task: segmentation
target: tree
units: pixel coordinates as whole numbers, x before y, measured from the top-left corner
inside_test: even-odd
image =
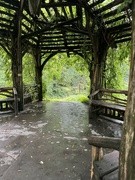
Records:
[[[107,88],[124,89],[128,89],[128,85],[129,69],[129,60],[130,58],[129,51],[131,47],[131,43],[129,42],[124,42],[126,43],[119,44],[118,43],[117,48],[109,48],[107,56],[107,60],[105,66],[105,73],[104,71],[105,77],[105,87]]]
[[[129,83],[128,94],[128,98],[126,110],[125,114],[123,130],[122,137],[120,152],[120,166],[119,179],[122,180],[134,180],[135,178],[135,172],[134,174],[135,166],[135,124],[135,47],[134,49],[135,45],[135,1],[133,0],[132,1],[132,51],[131,55],[130,74]]]
[[[1,46],[0,49],[0,69],[1,79],[0,86],[2,87],[9,86],[7,87],[12,86],[13,86],[12,79],[11,63],[11,56],[6,52],[5,51]]]
[[[89,76],[88,66],[84,59],[74,55],[70,55],[70,58],[65,55],[67,54],[64,53],[62,54],[58,54],[56,55],[51,59],[49,61],[46,65],[43,71],[43,83],[45,82],[47,90],[47,95],[53,97],[64,97],[70,94],[70,96],[73,92],[75,95],[75,89],[76,87],[79,91],[79,85],[85,86],[86,88],[87,84],[89,87],[89,79],[88,74]],[[87,94],[89,93],[88,91]]]

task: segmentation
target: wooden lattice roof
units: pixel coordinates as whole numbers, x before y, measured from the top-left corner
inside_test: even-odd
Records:
[[[26,48],[30,45],[34,47],[38,45],[41,49],[41,54],[50,53],[54,53],[59,51],[64,52],[75,52],[80,53],[84,48],[86,52],[87,51],[91,51],[91,36],[101,33],[106,40],[109,45],[113,40],[113,44],[131,40],[131,23],[132,19],[131,12],[131,4],[125,4],[124,0],[115,0],[111,1],[107,0],[42,0],[40,6],[36,9],[34,5],[35,0],[31,0],[35,9],[33,13],[28,3],[28,0],[25,0],[23,9],[22,26],[22,42]],[[16,25],[20,9],[20,0],[0,0],[0,43],[6,50],[10,50],[12,42],[12,40],[15,36],[17,32]]]

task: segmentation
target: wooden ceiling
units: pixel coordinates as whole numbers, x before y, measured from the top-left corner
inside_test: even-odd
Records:
[[[35,9],[33,13],[29,5],[28,0],[25,1],[23,9],[22,26],[22,42],[24,46],[27,51],[29,46],[33,47],[38,45],[41,49],[42,55],[49,53],[66,52],[70,53],[71,52],[80,53],[84,50],[90,52],[92,44],[91,39],[92,36],[101,33],[108,43],[110,43],[107,37],[111,36],[114,40],[116,44],[121,42],[130,41],[131,39],[131,26],[132,18],[131,5],[127,3],[127,6],[123,0],[42,0],[38,8],[34,4],[35,0],[31,0],[32,4]],[[0,45],[4,48],[9,51],[12,46],[12,40],[17,32],[16,27],[17,20],[20,9],[20,0],[0,0]]]

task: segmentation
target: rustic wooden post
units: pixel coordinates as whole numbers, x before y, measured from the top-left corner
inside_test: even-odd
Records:
[[[43,88],[42,83],[42,72],[44,67],[49,60],[59,52],[59,51],[52,53],[46,57],[46,58],[43,62],[42,64],[41,61],[42,61],[41,54],[41,47],[40,49],[38,42],[35,50],[33,53],[34,58],[35,62],[35,80],[36,84],[38,87],[38,100],[41,101],[42,101],[43,97],[43,93],[42,86]]]
[[[92,57],[92,64],[90,70],[91,76],[90,74],[91,82],[91,89],[90,93],[92,93],[97,90],[103,88],[103,78],[104,62],[106,61],[106,57],[109,46],[104,38],[103,34],[101,32],[97,32],[96,35],[94,35],[91,37],[92,41],[93,52]]]
[[[132,49],[131,54],[130,73],[129,83],[128,94],[128,98],[126,110],[125,114],[123,130],[122,135],[122,139],[120,151],[120,163],[119,180],[131,180],[135,179],[135,171],[134,173],[135,167],[135,125],[135,1],[133,0],[132,1]]]
[[[14,101],[14,105],[15,115],[19,114],[18,113],[18,95],[16,90],[17,89],[13,87]]]
[[[93,165],[94,161],[98,161],[102,159],[103,157],[103,150],[100,146],[100,148],[95,146],[92,146],[92,151],[91,149],[92,153],[91,152],[92,156],[92,162],[90,172],[90,176],[92,180],[93,177]]]
[[[20,3],[20,9],[16,12],[14,28],[14,31],[12,39],[12,71],[13,85],[17,90],[19,101],[19,109],[20,111],[23,110],[24,106],[23,93],[23,88],[22,71],[22,57],[21,40],[21,36],[22,28],[21,30],[22,22],[22,16],[24,0],[21,0]]]
[[[18,94],[20,99],[19,106],[19,110],[23,110],[24,109],[24,105],[23,90],[23,86],[22,71],[22,55],[21,40],[22,24],[22,16],[23,8],[24,0],[21,0],[20,3],[20,9],[18,17],[18,30],[17,45],[17,52],[18,68],[18,85],[17,90],[18,88]]]
[[[41,60],[41,50],[38,43],[37,44],[34,54],[33,52],[35,63],[35,81],[37,86],[38,94],[38,100],[41,101],[42,101],[43,97],[42,96],[42,75]]]
[[[90,136],[88,139],[89,144],[92,145],[92,150],[91,155],[92,153],[92,163],[90,171],[90,176],[92,180],[93,176],[93,165],[94,161],[98,161],[102,159],[103,157],[103,149],[101,148],[107,148],[119,150],[120,146],[121,139],[119,138],[108,137],[96,136]]]

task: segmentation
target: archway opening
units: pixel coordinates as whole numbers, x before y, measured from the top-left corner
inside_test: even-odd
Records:
[[[43,70],[43,76],[42,80],[43,82],[43,86],[46,91],[43,96],[43,99],[58,99],[73,100],[78,101],[82,99],[88,100],[87,97],[89,93],[90,89],[90,83],[88,65],[86,61],[81,57],[78,55],[70,55],[70,57],[67,57],[66,53],[59,53],[53,57],[48,61]]]

